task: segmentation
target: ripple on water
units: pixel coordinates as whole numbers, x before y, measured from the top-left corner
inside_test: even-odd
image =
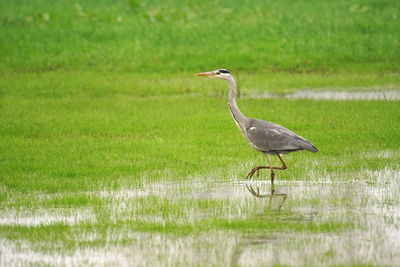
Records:
[[[290,230],[260,233],[247,233],[231,230],[216,230],[202,231],[185,235],[169,235],[156,232],[144,233],[127,228],[119,229],[107,233],[107,244],[103,247],[77,247],[67,251],[36,251],[33,244],[20,242],[17,247],[12,241],[0,239],[1,261],[16,265],[20,264],[113,265],[131,266],[148,264],[154,266],[207,265],[230,266],[270,266],[274,265],[297,266],[323,266],[361,264],[395,266],[400,260],[400,200],[397,195],[400,190],[400,170],[387,168],[379,170],[363,170],[346,174],[346,179],[339,179],[338,174],[327,176],[323,173],[314,172],[309,180],[277,181],[275,193],[287,193],[287,200],[282,204],[282,199],[271,199],[284,207],[271,206],[267,205],[269,198],[256,198],[247,190],[246,185],[258,187],[263,194],[271,193],[271,186],[267,180],[215,182],[212,177],[202,177],[198,179],[179,182],[150,182],[141,184],[140,188],[94,191],[86,194],[98,196],[106,204],[103,208],[108,209],[110,218],[117,220],[140,218],[143,222],[155,223],[174,222],[178,224],[186,225],[211,216],[215,219],[224,218],[246,220],[276,220],[282,223],[311,223],[322,224],[328,222],[351,225],[351,227],[328,232],[294,231]],[[146,217],[146,208],[152,208],[153,199],[184,206],[177,217],[156,212]],[[30,224],[23,221],[28,215],[19,213],[9,213],[9,217],[21,224]],[[203,200],[218,204],[208,209],[201,209],[196,203]],[[117,240],[132,240],[121,245],[116,245]],[[81,217],[90,221],[90,214]],[[62,212],[65,217],[73,214]],[[62,221],[56,217],[53,222]],[[71,223],[79,222],[79,218]],[[209,212],[215,208],[215,213]],[[75,238],[82,238],[80,234]]]
[[[396,101],[400,100],[400,90],[393,90],[371,91],[342,91],[326,90],[322,91],[308,90],[300,90],[293,93],[283,94],[274,94],[269,92],[251,93],[247,95],[250,98],[279,98],[302,99],[330,100],[381,100]]]

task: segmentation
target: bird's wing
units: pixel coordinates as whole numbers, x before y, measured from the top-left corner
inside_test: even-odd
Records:
[[[270,122],[260,120],[252,119],[249,124],[245,131],[247,139],[252,146],[258,150],[263,151],[292,151],[304,149],[315,152],[316,150],[314,146],[308,141],[302,137],[287,129],[277,124]]]

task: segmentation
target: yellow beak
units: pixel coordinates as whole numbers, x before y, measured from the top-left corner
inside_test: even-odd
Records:
[[[208,77],[213,76],[216,74],[214,71],[209,71],[211,72],[203,72],[195,74],[197,76],[204,76]]]

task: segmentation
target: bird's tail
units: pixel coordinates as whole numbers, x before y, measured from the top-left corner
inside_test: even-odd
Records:
[[[311,152],[318,152],[318,149],[310,142],[304,138],[300,137],[299,138],[300,146],[304,149]]]
[[[313,152],[318,152],[318,150],[315,146],[310,143],[311,145],[311,147],[307,148],[308,151]]]

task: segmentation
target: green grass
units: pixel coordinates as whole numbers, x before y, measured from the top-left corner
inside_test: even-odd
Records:
[[[399,71],[399,65],[399,2],[389,0],[347,1],[343,0],[329,1],[235,1],[186,1],[146,1],[113,1],[25,1],[1,2],[1,59],[0,68],[3,72],[14,71],[30,71],[63,69],[72,70],[93,70],[171,73],[178,71],[194,71],[224,66],[235,70],[256,71],[265,70],[270,71],[319,72],[340,71]]]
[[[228,89],[224,83],[218,82],[211,82],[207,79],[203,79],[193,76],[193,73],[160,74],[156,73],[103,72],[87,71],[83,72],[77,71],[51,71],[53,72],[11,73],[4,74],[0,80],[0,95],[5,96],[11,96],[28,98],[33,97],[64,98],[79,97],[112,97],[116,95],[136,97],[192,95],[226,97]],[[385,90],[389,87],[400,88],[400,75],[393,73],[334,73],[330,74],[312,73],[262,72],[251,73],[235,71],[240,88],[240,92],[246,94],[253,92],[261,92],[286,93],[305,88],[316,90],[352,90],[356,91],[375,90]]]
[[[237,78],[242,96],[266,92],[281,94],[302,90],[369,91],[399,90],[400,86],[400,25],[399,2],[370,0],[360,1],[172,1],[18,1],[0,1],[0,240],[0,265],[125,265],[133,262],[138,265],[283,266],[384,266],[399,262],[395,252],[398,233],[395,210],[399,208],[400,116],[399,101],[341,101],[274,98],[269,99],[241,97],[237,103],[245,115],[279,123],[310,140],[319,149],[319,153],[298,152],[285,157],[289,169],[277,173],[277,193],[287,193],[287,199],[253,198],[241,182],[253,166],[265,164],[265,157],[248,146],[233,122],[227,107],[227,85],[221,81],[194,77],[193,73],[224,67],[229,68]],[[264,171],[254,184],[264,195],[272,189],[263,183],[268,175]],[[371,245],[375,248],[373,258],[369,252]]]
[[[256,160],[261,164],[262,156],[248,146],[235,127],[227,109],[225,98],[187,97],[166,97],[144,98],[116,95],[104,97],[44,97],[26,98],[4,97],[1,122],[2,128],[2,182],[10,189],[21,191],[31,191],[36,189],[48,192],[86,190],[94,186],[116,186],[126,180],[133,181],[143,179],[162,179],[158,171],[166,170],[176,179],[195,173],[203,173],[210,169],[228,167],[241,162]],[[398,126],[395,122],[400,120],[398,103],[388,101],[352,102],[330,101],[242,99],[239,103],[247,116],[267,119],[280,123],[311,140],[320,150],[319,154],[298,153],[287,158],[292,165],[298,159],[345,156],[350,159],[339,168],[343,169],[361,169],[372,163],[375,170],[386,165],[386,161],[371,162],[359,159],[356,155],[363,151],[399,149]],[[304,174],[304,170],[294,168],[287,171],[289,175]],[[324,165],[322,169],[331,167]]]

